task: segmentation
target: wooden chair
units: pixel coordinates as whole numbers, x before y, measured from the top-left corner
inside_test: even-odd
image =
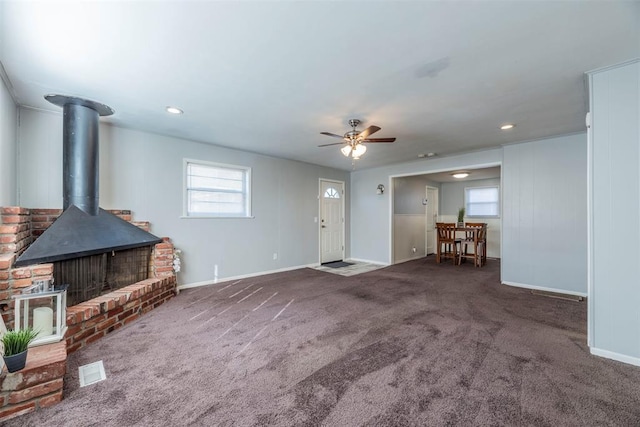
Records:
[[[465,227],[474,229],[465,232],[465,237],[460,244],[464,246],[464,250],[461,250],[460,259],[474,259],[474,266],[480,267],[486,264],[486,237],[487,223],[466,223]],[[473,253],[469,254],[468,249],[469,244],[473,246]]]
[[[461,245],[462,239],[456,237],[455,230],[456,232],[456,223],[436,223],[438,240],[437,245],[436,262],[440,263],[442,258],[451,258],[454,265],[459,264],[460,259]]]

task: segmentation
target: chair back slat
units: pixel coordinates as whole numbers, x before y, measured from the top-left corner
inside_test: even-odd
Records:
[[[436,223],[438,234],[438,238],[442,241],[451,241],[455,240],[455,236],[456,224],[454,223]]]
[[[478,238],[479,238],[480,229],[484,227],[486,227],[486,223],[475,223],[467,222],[466,224],[465,222],[465,227],[469,228],[473,228],[476,230],[469,230],[465,232],[465,240],[469,241],[473,241]]]

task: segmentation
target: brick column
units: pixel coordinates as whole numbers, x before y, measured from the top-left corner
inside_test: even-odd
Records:
[[[173,259],[174,247],[169,237],[164,237],[163,242],[155,245],[151,259],[151,277],[158,278],[170,277],[174,275],[173,264]]]

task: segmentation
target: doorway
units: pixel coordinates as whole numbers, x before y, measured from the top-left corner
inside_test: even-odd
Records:
[[[344,223],[344,182],[320,179],[320,264],[343,260],[344,256],[344,236],[345,232]]]
[[[392,184],[391,200],[389,206],[390,221],[389,263],[394,264],[429,255],[437,252],[437,235],[436,222],[456,222],[459,208],[466,205],[467,188],[494,187],[501,188],[501,165],[487,165],[476,169],[470,167],[460,168],[466,170],[469,174],[466,178],[460,179],[453,177],[453,172],[458,169],[432,171],[411,175],[389,176]],[[478,216],[464,217],[470,221],[477,221],[487,223],[487,257],[500,259],[501,255],[502,226],[500,216]]]
[[[427,186],[426,189],[426,219],[425,217],[426,223],[425,227],[426,235],[425,239],[426,245],[426,255],[434,254],[436,251],[437,238],[436,231],[436,225],[438,214],[438,188]]]

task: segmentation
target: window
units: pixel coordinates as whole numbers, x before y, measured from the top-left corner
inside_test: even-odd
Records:
[[[251,217],[250,195],[251,169],[246,167],[195,161],[185,159],[185,216],[192,217]]]
[[[494,186],[492,187],[475,187],[465,188],[465,198],[466,216],[471,217],[499,217],[499,187]]]
[[[338,199],[340,198],[340,194],[339,193],[335,188],[331,187],[328,187],[324,194],[324,198],[333,198]]]

